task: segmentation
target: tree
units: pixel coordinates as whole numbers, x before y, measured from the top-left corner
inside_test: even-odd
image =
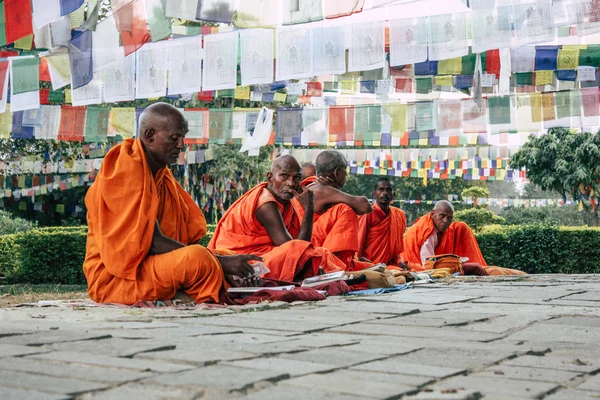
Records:
[[[525,168],[530,181],[538,186],[543,190],[551,190],[570,197],[580,205],[580,209],[590,225],[598,225],[598,208],[596,207],[600,194],[599,176],[600,172],[600,134],[586,133],[575,133],[567,128],[549,129],[547,134],[537,137],[531,135],[526,144],[510,159],[510,167],[517,169]]]
[[[472,187],[465,189],[461,192],[461,196],[464,200],[468,198],[471,199],[475,208],[480,208],[479,202],[479,198],[484,198],[489,197],[489,191],[485,188],[477,186],[472,186]]]

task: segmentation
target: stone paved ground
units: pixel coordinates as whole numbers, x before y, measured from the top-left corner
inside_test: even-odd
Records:
[[[421,286],[393,294],[365,297],[330,298],[320,303],[281,304],[213,310],[180,311],[171,309],[149,309],[29,307],[0,309],[0,399],[9,399],[253,399],[479,399],[600,399],[600,280],[600,275],[556,275],[511,279],[475,278]]]

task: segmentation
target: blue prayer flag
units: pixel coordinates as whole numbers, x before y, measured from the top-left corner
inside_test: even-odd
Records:
[[[576,70],[559,70],[557,71],[556,72],[557,78],[558,80],[567,81],[576,81]]]
[[[93,77],[92,43],[92,31],[85,29],[79,29],[74,31],[69,47],[70,62],[72,81],[72,89],[76,89],[89,83]]]
[[[535,70],[551,70],[553,71],[557,69],[557,59],[558,49],[545,49],[537,48],[535,58]]]
[[[84,1],[85,0],[60,0],[60,12],[61,16],[63,16],[71,13],[75,11],[81,7]]]

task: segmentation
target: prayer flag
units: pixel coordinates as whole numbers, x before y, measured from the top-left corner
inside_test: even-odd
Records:
[[[164,1],[162,0],[144,0],[145,4],[147,21],[152,42],[155,42],[161,40],[170,36],[172,32],[171,26],[172,26],[171,18],[166,17],[163,5]]]
[[[134,137],[135,129],[135,108],[123,107],[114,107],[110,110],[109,117],[109,132],[113,136],[116,134],[120,135],[123,139]]]
[[[364,5],[365,0],[323,0],[323,6],[325,17],[328,19],[351,15],[351,14],[361,12]]]
[[[232,111],[225,109],[209,109],[209,143],[222,144],[230,143],[232,135]]]
[[[580,50],[579,55],[579,66],[587,66],[600,67],[600,48],[589,48]]]
[[[27,36],[33,34],[31,0],[4,0],[4,10],[6,26],[6,41],[8,44]]]
[[[427,77],[425,78],[416,78],[416,92],[422,94],[427,94],[431,92],[432,90],[432,79],[431,77]]]
[[[136,51],[145,43],[150,40],[150,33],[148,29],[146,18],[146,12],[143,0],[134,0],[119,9],[113,14],[117,25],[117,28],[120,32],[123,46],[126,55]]]
[[[302,108],[292,108],[282,107],[277,109],[276,130],[276,134],[275,139],[276,143],[282,143],[288,145],[301,145],[302,119]]]
[[[7,44],[6,39],[6,27],[4,5],[0,6],[0,46],[4,46]]]
[[[288,25],[305,23],[323,20],[322,1],[320,0],[306,1],[290,0],[284,0],[283,5],[283,25]]]
[[[92,31],[85,29],[81,30],[76,30],[70,42],[69,50],[72,85],[72,89],[76,89],[86,85],[92,80],[93,76],[92,42]]]
[[[84,0],[60,0],[60,15],[66,15],[74,12],[80,8],[83,4]],[[99,3],[102,0],[98,0]]]
[[[7,100],[3,98],[4,89],[5,87],[7,74],[9,65],[9,61],[0,61],[0,100]]]
[[[329,138],[329,142],[340,142],[351,141],[353,140],[354,126],[354,106],[331,106],[329,109],[329,114],[328,119],[329,123],[328,128]]]
[[[489,97],[488,101],[489,123],[493,125],[503,124],[507,124],[511,122],[510,107],[510,96],[499,96],[497,97]]]
[[[201,21],[218,22],[230,24],[232,21],[233,14],[235,11],[235,0],[199,0],[196,13],[196,19]]]
[[[535,71],[545,70],[549,70],[553,71],[557,69],[558,49],[554,48],[537,48],[535,58]]]
[[[86,111],[84,140],[87,142],[102,142],[106,141],[107,137],[109,118],[109,114],[110,110],[108,108],[92,107],[87,107]]]
[[[443,60],[438,61],[438,74],[443,75],[457,75],[461,73],[462,67],[462,58],[454,58]]]
[[[538,86],[544,85],[548,85],[553,83],[554,75],[554,71],[536,71],[535,74],[535,84]]]
[[[523,73],[516,73],[516,84],[520,86],[527,85],[533,85],[533,72],[525,72]]]
[[[71,141],[83,141],[86,115],[86,108],[82,107],[62,106],[58,135],[58,140]]]
[[[496,78],[499,78],[501,69],[500,64],[500,59],[499,50],[498,49],[494,50],[490,50],[486,52],[485,65],[485,69],[487,74],[492,74],[496,75]]]
[[[578,59],[579,57],[579,49],[566,48],[564,47],[558,50],[558,55],[557,70],[572,70],[576,69],[579,63]]]
[[[19,57],[11,60],[11,81],[12,95],[39,90],[39,58],[35,57]]]

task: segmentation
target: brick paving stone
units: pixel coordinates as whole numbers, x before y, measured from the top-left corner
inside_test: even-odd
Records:
[[[383,380],[365,379],[359,372],[353,371],[339,371],[326,374],[313,374],[287,380],[280,382],[278,386],[287,386],[291,388],[297,387],[328,391],[338,393],[382,399],[403,394],[409,392],[416,391],[416,387],[402,381],[392,380]]]
[[[159,399],[163,400],[172,399],[195,399],[204,398],[214,400],[218,398],[218,393],[210,393],[211,397],[206,397],[209,393],[204,389],[198,388],[194,389],[190,388],[174,388],[173,386],[151,385],[147,383],[131,383],[106,390],[85,394],[80,396],[80,400],[121,400],[144,399]],[[224,400],[226,393],[222,393]]]
[[[289,374],[292,377],[314,373],[319,373],[324,371],[328,371],[338,368],[335,366],[330,364],[326,364],[324,359],[323,363],[319,362],[313,362],[287,359],[279,357],[266,357],[250,360],[228,361],[222,362],[219,364],[247,368],[253,368],[265,370],[277,371]]]
[[[545,369],[504,365],[495,365],[497,366],[490,367],[480,372],[470,375],[473,376],[500,377],[508,379],[515,379],[529,381],[534,381],[558,383],[565,383],[582,374],[581,372],[574,372],[561,370]]]
[[[596,290],[597,291],[587,291],[583,293],[577,293],[571,294],[565,297],[562,297],[562,300],[569,300],[581,301],[600,302],[600,292]]]
[[[418,343],[418,341],[414,342],[409,342],[399,341],[396,339],[382,336],[376,340],[369,339],[363,340],[359,343],[343,347],[344,351],[352,352],[356,351],[375,354],[379,354],[383,356],[388,356],[405,354],[417,350],[422,349],[423,345]]]
[[[446,348],[442,351],[434,348],[428,348],[417,351],[398,357],[401,362],[449,367],[473,370],[482,368],[513,356],[515,352],[511,350],[497,351],[491,344],[488,351],[475,350],[471,350],[467,348],[456,348],[450,347]]]
[[[554,342],[579,343],[595,343],[600,341],[600,330],[592,327],[569,325],[560,325],[543,323],[539,323],[512,334],[507,339],[515,341],[523,340],[528,341],[535,341],[540,340],[540,332],[552,332],[549,336],[543,339]]]
[[[144,353],[136,355],[134,359],[138,360],[153,360],[157,362],[164,361],[179,363],[189,363],[198,366],[203,366],[209,363],[213,363],[218,361],[231,360],[237,360],[257,357],[257,354],[246,352],[228,350],[224,348],[183,348],[181,349]]]
[[[548,396],[544,396],[544,400],[596,400],[600,399],[600,393],[574,389],[570,388],[566,389],[560,389],[556,392]]]
[[[600,392],[600,375],[595,375],[586,380],[585,382],[577,387],[577,389],[582,390],[587,390],[596,392]]]
[[[50,393],[45,393],[43,392],[25,389],[10,388],[6,388],[0,387],[0,399],[5,400],[29,400],[33,399],[38,400],[70,400],[74,398],[69,395]]]
[[[465,369],[442,366],[438,366],[416,363],[407,362],[403,360],[403,356],[397,356],[382,360],[361,364],[350,368],[353,370],[380,372],[394,374],[414,375],[432,378],[443,378],[466,372]]]
[[[470,376],[455,376],[443,381],[427,386],[427,387],[435,390],[452,389],[462,389],[466,388],[478,391],[487,399],[492,397],[510,399],[519,397],[524,398],[540,398],[545,394],[560,386],[556,383],[526,381],[496,377]]]
[[[573,354],[569,355],[557,355],[554,351],[543,356],[538,356],[526,355],[504,361],[502,365],[518,366],[542,369],[553,369],[567,371],[586,373],[590,373],[599,369],[600,369],[600,359],[592,355],[586,356],[584,352],[580,355]]]
[[[374,397],[360,396],[355,396],[348,394],[335,393],[322,390],[313,390],[306,388],[294,388],[292,391],[289,387],[283,386],[277,386],[250,393],[243,397],[244,400],[287,400],[310,399],[344,400],[372,399]]]
[[[380,296],[376,296],[369,298],[369,301],[377,301],[400,302],[406,304],[412,303],[417,304],[443,305],[466,302],[474,300],[478,298],[478,296],[446,294],[433,294],[424,292],[420,292],[407,290],[398,293],[398,295],[386,297]]]
[[[297,353],[285,354],[278,355],[279,357],[296,360],[332,364],[338,367],[347,367],[361,363],[383,358],[383,355],[357,351],[349,351],[342,347],[334,347],[332,348],[327,348],[311,350]]]
[[[20,356],[29,354],[44,353],[50,350],[44,350],[38,347],[34,347],[24,346],[9,344],[0,344],[0,358],[5,357]]]
[[[0,370],[0,386],[3,387],[29,389],[51,393],[66,394],[74,394],[101,389],[109,386],[105,383],[86,381],[79,379],[57,377],[4,370]]]
[[[222,316],[209,318],[205,321],[202,322],[207,325],[212,325],[245,328],[255,328],[257,329],[290,332],[302,332],[318,330],[334,326],[336,324],[314,322],[310,321],[295,321],[292,323],[284,323],[275,319],[255,319],[237,315],[233,316]]]
[[[243,333],[240,328],[234,328],[202,325],[201,321],[196,322],[197,318],[191,319],[196,323],[180,323],[179,326],[172,328],[164,328],[128,330],[124,329],[104,329],[97,331],[99,332],[108,334],[114,337],[127,338],[162,338],[185,337],[205,336],[227,334]]]
[[[555,325],[564,325],[583,326],[587,327],[600,328],[600,317],[586,316],[567,316],[563,317],[551,319],[545,322],[546,324]]]
[[[166,385],[197,387],[210,387],[225,388],[231,390],[240,390],[262,381],[286,379],[290,375],[277,371],[242,368],[225,365],[213,365],[205,367],[199,368],[174,374],[169,374],[161,375],[147,379],[144,382],[156,383]]]
[[[52,344],[40,347],[40,349],[58,351],[77,351],[119,357],[130,357],[140,353],[164,350],[170,350],[175,348],[175,344],[167,341],[160,343],[151,340],[137,339],[109,338],[99,340],[61,343]]]
[[[170,372],[174,372],[186,370],[193,368],[189,365],[161,362],[149,360],[132,359],[106,356],[102,355],[79,352],[60,352],[58,351],[49,353],[26,356],[29,358],[68,362],[79,364],[95,365],[128,369],[132,369],[140,371]]]
[[[40,332],[32,334],[4,337],[0,338],[0,344],[10,344],[36,346],[47,344],[88,340],[107,338],[108,336],[104,334],[92,333],[93,332],[88,333],[79,331],[65,331],[60,329],[46,332]]]
[[[4,358],[0,364],[0,370],[18,371],[28,373],[48,375],[67,378],[80,379],[92,381],[121,383],[148,377],[154,374],[150,372],[143,372],[126,369],[112,368],[52,361],[48,360],[33,359],[25,357]]]

